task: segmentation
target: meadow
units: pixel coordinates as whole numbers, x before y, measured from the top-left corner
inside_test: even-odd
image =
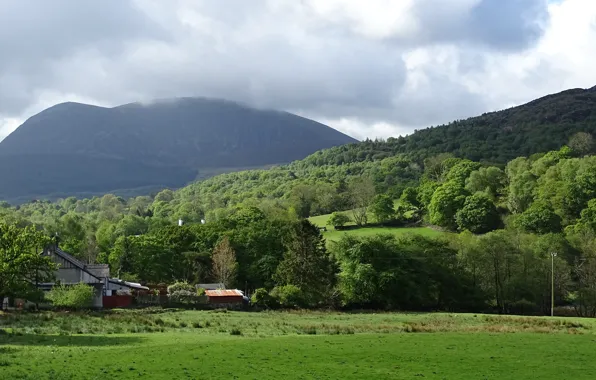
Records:
[[[140,378],[163,379],[338,379],[408,379],[421,377],[440,379],[488,379],[509,378],[574,379],[593,378],[596,373],[596,321],[573,318],[539,318],[469,314],[344,313],[328,312],[267,312],[152,310],[117,310],[110,312],[8,314],[0,315],[0,379],[125,379]]]
[[[327,231],[323,231],[323,235],[327,241],[336,241],[346,234],[361,237],[372,236],[380,234],[405,235],[406,234],[418,234],[431,237],[436,237],[441,236],[447,233],[439,230],[428,227],[390,227],[368,226],[357,228],[353,228],[339,231],[332,227],[327,225],[327,222],[332,214],[327,214],[308,218],[311,222],[319,227],[326,227]],[[354,222],[350,222],[346,226],[355,226]]]

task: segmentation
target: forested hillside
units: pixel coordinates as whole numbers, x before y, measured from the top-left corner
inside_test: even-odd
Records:
[[[442,154],[430,157],[420,165],[401,156],[341,165],[305,166],[302,161],[283,168],[227,174],[175,191],[165,190],[152,197],[138,197],[127,200],[110,195],[84,200],[68,198],[55,203],[37,201],[14,208],[6,204],[0,210],[2,221],[22,227],[33,224],[48,236],[57,234],[62,247],[86,262],[109,262],[116,275],[146,283],[205,282],[221,280],[211,269],[218,255],[225,255],[234,263],[228,280],[232,285],[259,291],[260,303],[278,302],[311,307],[325,304],[420,310],[434,309],[538,313],[549,310],[548,274],[552,259],[556,269],[556,304],[572,307],[581,315],[596,315],[596,299],[592,290],[596,280],[596,162],[591,135],[579,132],[561,149],[511,160],[502,168]],[[331,245],[326,244],[319,230],[303,218],[316,213],[335,211],[329,223],[338,227],[350,221],[362,228],[372,224],[398,227],[412,224],[433,226],[454,233],[443,239],[420,236],[375,236],[359,238],[349,234]],[[179,217],[186,223],[178,227]]]
[[[369,141],[337,147],[317,152],[303,161],[303,165],[315,165],[338,164],[369,160],[378,160],[398,154],[405,154],[411,159],[417,161],[441,153],[451,153],[457,157],[497,164],[503,164],[514,158],[557,149],[566,143],[572,135],[579,132],[596,133],[596,87],[589,89],[574,89],[555,94],[549,95],[520,106],[442,125],[420,130],[406,137],[390,138],[385,141]]]

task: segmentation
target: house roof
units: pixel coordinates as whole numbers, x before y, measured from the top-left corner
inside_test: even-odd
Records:
[[[95,275],[103,278],[111,276],[110,275],[110,269],[108,264],[88,264],[84,266],[87,268],[88,272],[89,271]]]
[[[109,281],[109,282],[134,289],[145,290],[149,290],[149,288],[138,283],[129,282],[118,279],[112,278],[111,278],[107,280]]]
[[[109,277],[109,265],[105,264],[85,264],[71,255],[67,253],[56,247],[47,252],[50,254],[52,253],[71,263],[71,264],[99,280],[101,280],[106,277]]]
[[[221,297],[238,296],[242,296],[244,295],[242,291],[235,289],[221,289],[217,290],[206,290],[205,293],[208,297]]]

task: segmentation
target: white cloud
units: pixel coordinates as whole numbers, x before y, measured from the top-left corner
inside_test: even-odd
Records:
[[[207,96],[225,98],[298,113],[326,123],[359,138],[387,137],[525,102],[543,95],[573,87],[590,87],[596,84],[596,71],[592,67],[596,59],[596,2],[589,0],[565,0],[547,4],[546,0],[375,0],[361,1],[345,0],[259,1],[231,0],[220,2],[205,0],[126,0],[110,2],[108,7],[84,8],[96,2],[58,0],[47,7],[40,2],[0,0],[0,51],[4,51],[0,67],[0,138],[25,118],[57,102],[72,100],[108,106],[139,100],[183,96]],[[17,29],[25,46],[8,35]],[[26,18],[44,22],[14,24]]]

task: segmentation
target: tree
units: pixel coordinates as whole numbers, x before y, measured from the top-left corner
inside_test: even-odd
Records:
[[[303,184],[299,184],[293,188],[290,194],[290,198],[293,205],[297,213],[300,218],[309,218],[311,211],[315,198],[315,189],[309,185]]]
[[[533,194],[537,184],[536,181],[536,177],[531,171],[531,165],[529,160],[524,157],[520,157],[509,162],[506,168],[506,172],[509,182],[507,201],[507,205],[510,211],[514,213],[520,213],[526,210],[535,198]]]
[[[486,194],[482,193],[477,193],[466,198],[463,208],[456,213],[456,220],[460,230],[468,230],[473,233],[482,234],[493,230],[499,227],[500,223],[500,218],[497,210],[494,204]]]
[[[532,206],[519,216],[519,217],[516,221],[517,225],[526,231],[532,233],[542,234],[561,232],[561,217],[555,213],[551,206],[542,202],[535,202]]]
[[[459,160],[456,164],[452,166],[448,173],[446,177],[446,181],[456,182],[462,186],[464,186],[470,174],[481,167],[480,163],[467,160]]]
[[[226,235],[214,249],[212,257],[212,274],[215,281],[219,283],[223,283],[226,287],[230,287],[234,283],[238,269],[238,265],[235,252],[230,243],[229,239]]]
[[[286,241],[286,251],[283,259],[278,266],[274,277],[278,286],[293,285],[302,290],[307,306],[314,306],[328,301],[335,282],[335,276],[337,269],[336,264],[326,249],[325,242],[318,228],[306,219],[295,224],[290,235]]]
[[[568,145],[574,153],[578,156],[582,156],[590,153],[593,151],[594,145],[593,138],[591,134],[584,132],[578,132],[573,135],[569,140]]]
[[[368,208],[375,195],[375,189],[373,180],[369,177],[358,177],[349,182],[349,187],[350,201],[352,209],[353,219],[358,226],[364,226],[367,222],[367,216]]]
[[[452,164],[454,158],[453,154],[449,153],[442,153],[435,156],[429,157],[424,160],[424,173],[426,178],[431,181],[436,182],[442,182],[451,167],[450,164]]]
[[[400,204],[407,207],[410,206],[415,208],[419,208],[421,206],[419,201],[418,198],[418,189],[413,187],[408,187],[403,190],[403,191],[399,199]]]
[[[472,172],[466,181],[466,190],[473,194],[477,192],[484,192],[491,197],[493,201],[496,201],[498,197],[502,194],[506,183],[506,175],[502,170],[496,167],[489,167],[487,168],[481,168]]]
[[[51,258],[40,254],[42,250],[49,245],[49,238],[32,227],[20,228],[14,225],[0,224],[0,301],[7,297],[20,297],[32,299],[39,295],[35,283],[49,282],[53,280],[56,267]]]
[[[351,221],[350,217],[344,213],[338,212],[333,212],[327,222],[327,225],[332,226],[336,228],[339,227],[343,227],[343,226]]]
[[[437,188],[441,187],[440,183],[431,181],[425,181],[423,179],[420,185],[417,190],[417,200],[420,207],[424,209],[428,209],[433,195]]]
[[[378,194],[372,201],[370,206],[370,210],[373,215],[378,223],[384,223],[389,221],[395,217],[395,212],[393,208],[393,199],[385,194]]]
[[[436,225],[448,228],[453,230],[457,228],[455,217],[458,210],[463,207],[467,193],[461,184],[454,181],[450,181],[440,186],[434,193],[429,206],[429,210],[430,222]]]

